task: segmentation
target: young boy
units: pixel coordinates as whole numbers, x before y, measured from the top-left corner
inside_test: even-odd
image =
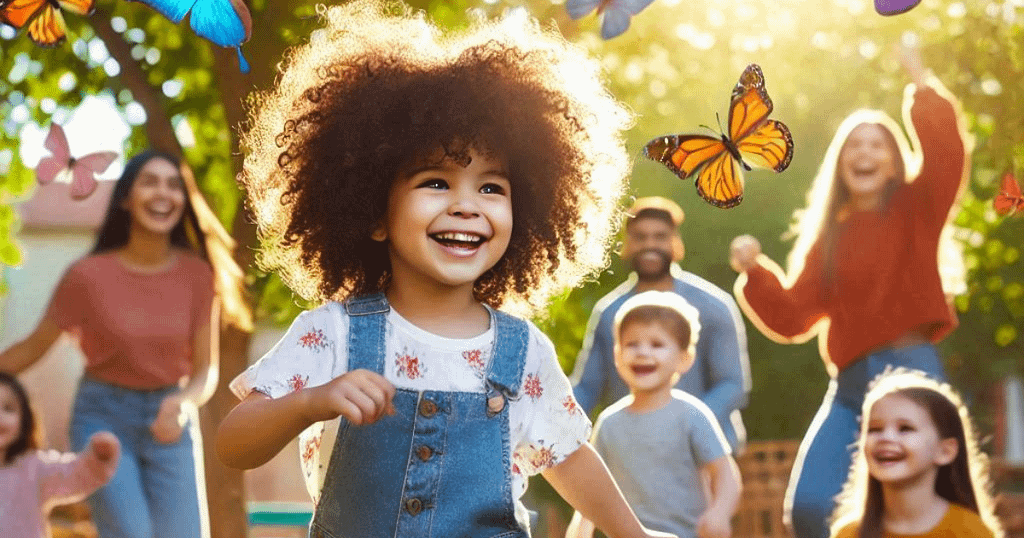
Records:
[[[630,394],[607,408],[599,415],[593,434],[593,444],[604,459],[630,505],[646,527],[677,534],[681,538],[727,538],[731,535],[730,520],[737,507],[741,485],[739,473],[722,432],[710,410],[695,397],[672,387],[693,364],[695,347],[700,329],[697,310],[677,294],[649,290],[627,300],[616,314],[614,325],[616,369],[630,390]],[[567,538],[592,538],[594,525],[576,512],[567,532]],[[708,476],[709,491],[705,492],[703,473]]]

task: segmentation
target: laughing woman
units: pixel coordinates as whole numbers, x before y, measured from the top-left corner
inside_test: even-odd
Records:
[[[93,433],[103,430],[114,432],[122,446],[122,458],[112,481],[89,498],[99,536],[125,538],[197,538],[208,534],[204,481],[198,476],[196,462],[202,458],[195,410],[209,399],[217,383],[218,306],[203,233],[175,157],[156,151],[145,151],[130,160],[114,189],[107,214],[92,253],[74,263],[63,276],[40,323],[30,335],[0,354],[0,370],[19,373],[38,361],[62,332],[75,332],[86,359],[85,374],[79,385],[71,421],[71,438],[74,451],[82,450]]]
[[[951,331],[957,322],[944,297],[938,259],[940,237],[967,171],[967,137],[960,126],[957,102],[942,89],[929,88],[916,50],[904,49],[902,60],[914,82],[905,95],[905,106],[921,158],[911,155],[896,123],[881,111],[861,111],[851,114],[839,127],[809,194],[809,206],[800,214],[798,239],[789,257],[789,278],[762,252],[756,239],[745,235],[733,240],[730,264],[741,274],[735,285],[737,299],[750,319],[767,336],[780,343],[798,343],[819,334],[822,353],[832,377],[825,399],[803,440],[788,487],[785,513],[798,538],[827,538],[827,522],[848,471],[861,407],[868,382],[890,365],[913,368],[943,379],[943,365],[933,345]]]

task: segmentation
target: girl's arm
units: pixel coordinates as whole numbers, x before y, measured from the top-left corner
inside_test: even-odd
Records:
[[[41,499],[50,506],[77,502],[110,481],[116,471],[120,454],[120,442],[111,432],[101,431],[92,436],[87,447],[81,453],[61,455],[52,451],[41,456],[40,484],[41,488]]]
[[[251,469],[264,464],[278,453],[294,438],[312,424],[342,416],[355,426],[373,423],[384,413],[391,415],[395,412],[392,404],[395,388],[382,375],[366,370],[354,370],[336,378],[327,384],[295,391],[278,398],[271,398],[259,392],[252,392],[224,418],[217,430],[215,441],[217,455],[226,466],[241,469]]]
[[[45,316],[31,334],[22,340],[14,344],[0,354],[0,370],[14,374],[20,373],[37,362],[53,344],[63,331],[59,327],[56,322]]]
[[[583,517],[579,512],[575,512],[566,530],[565,538],[592,538],[595,530],[593,522]]]
[[[734,286],[734,294],[742,310],[764,335],[779,343],[801,343],[808,340],[816,334],[815,328],[825,315],[824,305],[822,299],[823,284],[820,277],[822,270],[820,250],[816,244],[809,253],[803,269],[794,283],[787,288],[783,283],[787,280],[782,270],[774,261],[762,254],[760,243],[753,236],[743,235],[734,239],[730,247],[730,265],[741,273]]]
[[[163,443],[174,443],[180,438],[186,420],[185,407],[191,408],[193,417],[196,410],[207,402],[215,391],[219,375],[219,302],[215,296],[211,303],[209,315],[199,326],[193,338],[192,363],[192,372],[186,385],[181,391],[167,396],[163,401],[157,416],[151,426],[151,431],[157,441]]]
[[[554,488],[562,498],[611,538],[669,537],[674,535],[649,530],[643,527],[632,510],[628,505],[601,458],[589,443],[584,443],[574,452],[558,464],[543,471],[543,476]]]
[[[702,470],[710,476],[711,496],[710,503],[698,521],[697,526],[697,533],[700,538],[729,538],[731,534],[730,519],[737,510],[740,498],[741,484],[741,479],[737,465],[731,456],[726,455],[720,457],[705,465]]]

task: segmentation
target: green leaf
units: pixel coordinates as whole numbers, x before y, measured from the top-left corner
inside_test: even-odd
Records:
[[[1007,324],[1003,324],[997,328],[994,335],[994,339],[997,345],[1001,347],[1006,347],[1015,341],[1017,337],[1017,329],[1013,325]]]

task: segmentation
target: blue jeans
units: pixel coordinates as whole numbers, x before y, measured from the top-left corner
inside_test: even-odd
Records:
[[[896,349],[883,350],[859,359],[838,374],[830,383],[823,402],[801,444],[790,479],[785,501],[785,516],[797,538],[825,538],[829,536],[828,524],[835,506],[834,499],[840,492],[847,479],[859,432],[859,420],[866,391],[870,382],[888,366],[899,366],[923,371],[932,377],[944,381],[945,375],[941,360],[933,346],[928,343]]]
[[[75,451],[83,450],[92,434],[104,430],[114,433],[121,443],[121,455],[116,473],[110,482],[88,498],[100,538],[198,538],[207,535],[205,481],[197,479],[195,455],[200,453],[193,444],[200,439],[194,416],[186,426],[182,436],[175,444],[161,444],[154,439],[149,428],[156,416],[162,399],[177,388],[171,387],[150,391],[133,390],[83,378],[76,395],[71,423],[71,442]]]

